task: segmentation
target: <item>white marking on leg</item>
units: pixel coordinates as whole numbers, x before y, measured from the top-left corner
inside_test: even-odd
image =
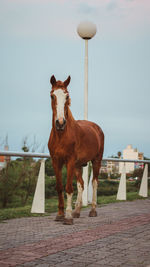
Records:
[[[72,218],[72,197],[73,193],[69,194],[67,192],[67,203],[66,212],[66,216],[64,217],[68,218]]]
[[[80,182],[77,182],[77,186],[78,192],[77,198],[75,206],[75,211],[77,208],[81,208],[82,204],[82,196],[83,190],[82,186]]]
[[[97,204],[97,191],[98,183],[96,179],[94,179],[92,183],[93,185],[93,193],[92,204],[92,208],[95,209]]]

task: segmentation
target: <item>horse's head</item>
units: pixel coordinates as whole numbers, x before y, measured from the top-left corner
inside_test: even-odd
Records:
[[[52,85],[52,89],[50,93],[51,97],[51,101],[52,105],[53,115],[55,126],[58,131],[63,131],[65,128],[67,122],[68,112],[68,107],[70,103],[69,93],[67,89],[68,84],[69,85],[71,77],[69,75],[68,77],[64,82],[60,81],[56,81],[55,76],[53,75],[50,80],[50,82]]]

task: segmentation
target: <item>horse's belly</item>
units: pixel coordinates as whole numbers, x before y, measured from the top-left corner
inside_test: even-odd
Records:
[[[79,167],[83,167],[87,166],[87,162],[90,160],[81,159],[77,159],[75,163],[75,164],[77,168]]]
[[[83,166],[89,161],[91,161],[98,157],[100,153],[101,147],[103,145],[101,141],[99,136],[98,135],[94,133],[93,135],[93,133],[90,135],[84,135],[84,137],[82,141],[80,141],[80,145],[78,146],[76,151],[77,159],[77,163]]]
[[[76,165],[79,166],[85,166],[88,164],[86,163],[93,160],[97,157],[98,153],[98,149],[96,146],[94,150],[93,147],[91,150],[91,147],[84,147],[80,149],[77,154],[77,158]]]

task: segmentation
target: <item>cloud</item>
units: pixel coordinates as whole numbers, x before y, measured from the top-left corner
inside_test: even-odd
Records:
[[[96,7],[89,4],[90,3],[81,2],[79,5],[78,9],[80,13],[87,14],[87,15],[92,14],[96,12]]]
[[[73,29],[75,22],[74,18],[72,15],[72,7],[63,5],[62,6],[62,2],[66,4],[66,0],[62,1],[60,9],[60,4],[56,1],[46,1],[48,0],[41,1],[37,1],[33,0],[29,1],[17,1],[19,0],[10,1],[6,0],[6,3],[3,2],[2,8],[0,11],[0,30],[1,34],[9,36],[15,38],[29,38],[33,39],[37,38],[48,38],[49,36],[54,37],[58,36],[60,37],[64,36],[69,38],[73,36]]]
[[[108,3],[106,7],[106,9],[111,11],[112,10],[116,9],[118,6],[116,1],[112,1]]]
[[[104,34],[111,37],[115,35],[122,38],[126,38],[129,33],[131,38],[137,34],[144,31],[144,29],[149,27],[150,23],[149,9],[150,5],[146,0],[141,1],[139,0],[134,1],[128,0],[87,0],[86,2],[82,0],[21,0],[2,0],[0,12],[0,30],[1,36],[7,36],[15,38],[35,39],[48,38],[61,38],[76,39],[76,28],[80,21],[87,19],[93,21],[97,26],[102,25]]]

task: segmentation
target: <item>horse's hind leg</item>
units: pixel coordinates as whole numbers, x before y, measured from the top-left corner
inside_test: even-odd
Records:
[[[97,215],[96,207],[97,203],[97,193],[98,181],[98,177],[101,164],[101,160],[99,159],[97,159],[92,162],[93,170],[93,178],[92,182],[93,188],[92,206],[91,211],[89,213],[89,217],[96,217]]]
[[[82,205],[82,195],[84,187],[84,182],[82,178],[82,168],[79,168],[75,170],[75,175],[77,179],[77,188],[78,192],[77,199],[75,205],[75,209],[73,213],[73,217],[75,218],[79,218],[80,216],[80,212]]]

